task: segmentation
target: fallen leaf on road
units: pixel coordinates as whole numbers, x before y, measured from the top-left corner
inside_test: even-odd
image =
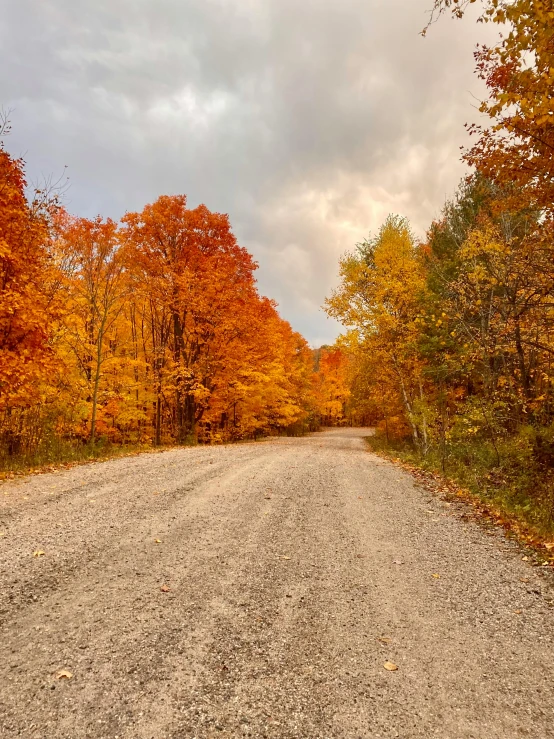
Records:
[[[529,582],[529,578],[523,577],[521,577],[520,580],[522,582],[527,583]]]
[[[35,550],[33,553],[33,557],[39,557],[45,555],[45,552],[41,550]]]
[[[164,584],[164,585],[161,586],[160,590],[165,593],[170,591],[171,590],[169,586]]]
[[[388,644],[393,640],[389,637],[385,636],[381,637],[377,637],[378,641],[379,641],[384,644]]]
[[[6,536],[6,532],[0,532],[0,537],[2,537]]]
[[[394,671],[398,670],[398,666],[396,664],[389,661],[386,661],[383,666],[386,670],[390,671]]]
[[[55,678],[59,680],[64,678],[66,679],[70,679],[73,677],[73,673],[67,670],[60,670],[56,673]]]
[[[279,555],[279,559],[285,560],[289,560],[292,559],[288,556],[281,555],[280,557]]]
[[[544,544],[544,547],[548,550],[554,549],[554,542],[551,542]]]
[[[521,614],[522,612],[522,610],[521,609],[517,609],[512,612],[515,614]]]
[[[155,541],[154,539],[155,543],[159,544],[163,542],[159,539],[155,539]]]
[[[529,557],[527,556],[523,556],[522,559],[522,561],[528,561],[529,559]]]
[[[440,578],[440,574],[436,573],[434,573],[433,572],[432,577],[438,579]]]
[[[359,558],[364,558],[364,555],[360,554],[357,554],[356,557]]]

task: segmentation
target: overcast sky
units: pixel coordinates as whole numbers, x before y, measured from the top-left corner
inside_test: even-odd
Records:
[[[407,216],[420,237],[465,172],[459,160],[459,146],[466,141],[463,124],[478,117],[475,107],[481,88],[473,73],[473,48],[488,30],[468,19],[458,23],[446,17],[421,38],[431,0],[3,0],[0,21],[0,105],[13,110],[8,150],[27,159],[30,179],[62,173],[65,164],[71,181],[65,204],[75,215],[120,217],[128,210],[138,210],[161,194],[186,193],[192,206],[204,202],[211,210],[228,213],[238,239],[258,260],[260,291],[279,302],[281,314],[314,345],[334,340],[339,326],[326,318],[319,306],[337,283],[338,256],[377,228],[390,211]]]

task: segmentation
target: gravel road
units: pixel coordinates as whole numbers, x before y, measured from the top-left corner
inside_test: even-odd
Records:
[[[158,739],[206,737],[335,738],[423,737],[495,739],[554,737],[554,593],[544,570],[526,561],[517,545],[461,516],[459,511],[417,486],[406,472],[367,452],[362,429],[339,429],[301,439],[283,439],[214,448],[181,449],[137,456],[29,477],[0,485],[0,737]],[[398,665],[395,672],[384,668],[385,661]]]

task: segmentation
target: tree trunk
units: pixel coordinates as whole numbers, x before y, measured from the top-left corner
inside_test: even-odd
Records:
[[[156,406],[155,427],[155,446],[161,446],[161,385],[158,385],[157,394]]]
[[[421,452],[421,447],[418,430],[414,420],[414,416],[411,404],[407,393],[402,375],[398,368],[398,364],[393,356],[393,361],[399,380],[403,400],[406,411],[406,415],[412,432],[412,436],[415,447]]]
[[[94,379],[92,397],[92,412],[91,425],[90,442],[92,446],[95,442],[96,432],[95,428],[97,412],[97,401],[102,362],[102,344],[105,330],[107,314],[106,312],[101,322],[98,331],[96,346],[96,364],[94,374]]]
[[[425,411],[422,407],[422,431],[423,443],[422,452],[425,457],[428,453],[429,447],[428,440],[427,423]],[[419,383],[420,399],[423,406],[424,400],[423,390],[421,380]]]

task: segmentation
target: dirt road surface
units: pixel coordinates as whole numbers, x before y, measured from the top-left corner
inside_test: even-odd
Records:
[[[517,545],[464,519],[451,507],[415,485],[406,472],[368,453],[361,429],[345,429],[312,436],[214,448],[182,449],[115,460],[32,477],[0,485],[0,737],[147,739],[227,737],[324,738],[423,737],[497,739],[554,737],[554,596],[545,571],[525,560]],[[385,661],[398,665],[395,672],[384,668]]]

